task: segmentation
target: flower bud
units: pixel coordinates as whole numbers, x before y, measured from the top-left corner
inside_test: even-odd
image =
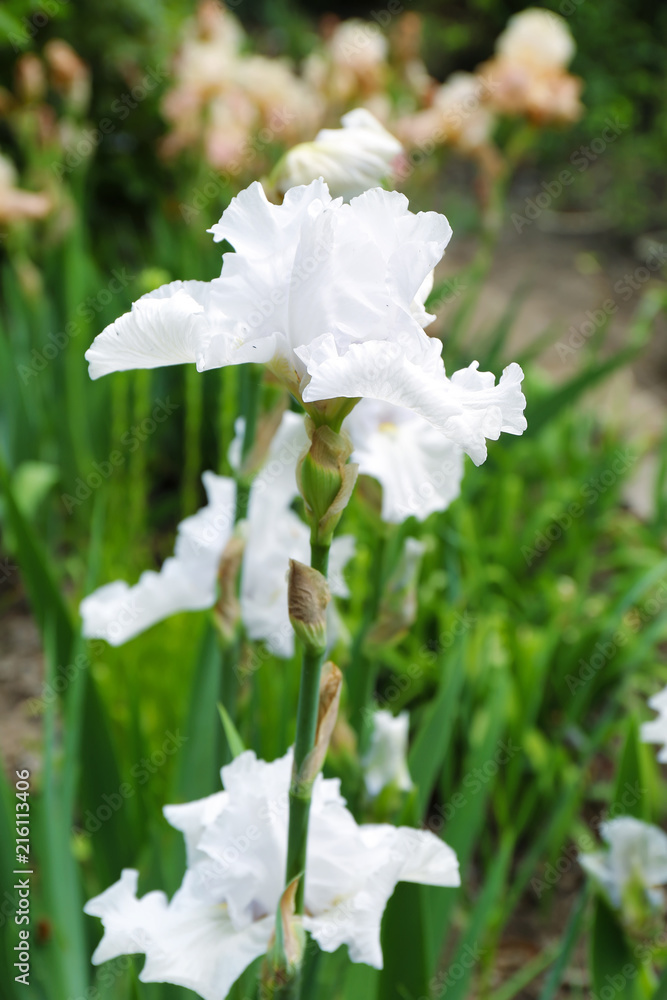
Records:
[[[226,545],[221,558],[218,571],[219,597],[214,610],[216,624],[225,642],[231,642],[241,615],[240,604],[238,596],[238,578],[244,552],[245,542],[241,534],[234,534]]]
[[[327,661],[322,668],[316,733],[314,748],[303,761],[299,774],[293,774],[293,788],[297,785],[302,793],[305,787],[310,788],[323,766],[337,719],[342,683],[342,672],[332,661]]]
[[[262,973],[262,996],[278,995],[281,988],[285,986],[297,976],[302,965],[305,947],[305,933],[301,916],[295,913],[295,904],[299,883],[303,876],[299,875],[291,881],[282,894],[277,909],[275,931],[268,950]]]
[[[297,636],[304,645],[314,651],[323,652],[326,647],[327,607],[331,598],[330,592],[326,579],[318,571],[295,560],[290,560],[290,568],[288,578],[288,606],[290,621]]]
[[[17,61],[15,68],[16,89],[22,101],[29,103],[38,102],[44,99],[47,87],[46,76],[42,62],[35,53],[29,52],[23,54]]]
[[[330,426],[323,425],[308,429],[312,444],[297,467],[297,481],[306,506],[306,511],[313,529],[313,540],[320,544],[329,544],[342,513],[349,500],[357,477],[358,465],[347,463],[353,447],[347,433],[337,433]]]

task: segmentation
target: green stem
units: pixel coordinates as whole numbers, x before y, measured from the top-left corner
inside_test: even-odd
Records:
[[[198,486],[198,478],[201,472],[201,442],[203,411],[203,381],[201,375],[194,366],[187,366],[185,370],[185,399],[186,405],[184,435],[184,464],[182,506],[184,515],[190,515],[197,506]]]
[[[321,668],[325,657],[324,650],[304,645],[297,716],[293,774],[289,797],[289,819],[286,884],[301,874],[296,900],[296,912],[302,915],[304,907],[304,889],[307,839],[312,788],[312,784],[302,784],[299,780],[304,762],[314,748],[317,728]],[[326,577],[330,545],[311,542],[311,566]]]
[[[252,483],[250,477],[245,474],[244,466],[254,444],[261,393],[262,370],[257,366],[246,366],[241,370],[239,382],[242,410],[245,420],[239,471],[236,475],[236,492],[235,525],[247,517],[250,492]],[[238,679],[234,669],[240,659],[244,636],[243,623],[239,621],[233,636],[225,641],[221,640],[222,648],[221,671],[219,693],[221,701],[235,724],[238,692]],[[222,753],[222,758],[224,765],[231,760],[231,751],[224,739]],[[241,585],[241,572],[239,572],[236,584],[238,595]]]
[[[235,519],[236,523],[247,518],[251,482],[244,469],[248,458],[251,452],[255,439],[261,393],[262,369],[258,366],[249,366],[243,368],[240,375],[240,387],[241,407],[245,422],[241,452],[239,471],[236,477],[237,487],[237,493]]]

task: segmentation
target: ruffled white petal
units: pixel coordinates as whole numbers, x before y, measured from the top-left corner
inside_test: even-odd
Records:
[[[295,242],[302,224],[311,215],[313,206],[317,211],[333,203],[326,184],[321,180],[314,180],[312,184],[292,188],[285,196],[282,205],[275,205],[269,202],[261,184],[256,181],[233,198],[218,222],[209,229],[215,242],[228,241],[238,253],[250,258],[263,259]]]
[[[159,572],[145,571],[133,587],[122,581],[112,582],[85,598],[80,606],[84,637],[104,639],[113,645],[122,644],[158,622],[180,611],[210,609],[217,599],[217,583],[220,560],[234,529],[236,492],[234,481],[207,471],[202,476],[209,504],[179,524],[174,556],[166,560]],[[294,652],[294,633],[289,620],[287,601],[287,572],[291,558],[308,564],[310,557],[310,534],[308,526],[289,508],[297,492],[296,463],[308,444],[303,416],[287,411],[270,445],[266,461],[252,485],[245,531],[246,542],[241,573],[241,615],[250,638],[264,641],[274,654],[288,659]],[[354,550],[353,540],[346,535],[333,542],[331,556],[331,587],[334,595],[348,596],[343,571]],[[333,642],[337,633],[337,618],[332,607],[330,637]],[[231,450],[238,460],[239,441]]]
[[[149,893],[140,900],[136,899],[138,872],[132,869],[123,869],[120,880],[101,894],[88,901],[84,907],[84,913],[102,918],[105,934],[92,956],[93,964],[99,964],[120,955],[144,952],[150,939],[149,928],[153,928],[152,934],[159,938],[162,930],[167,902],[165,894],[159,891]]]
[[[81,602],[80,611],[83,621],[83,635],[88,638],[103,638],[112,645],[120,645],[173,614],[189,610],[201,610],[212,606],[216,599],[218,565],[223,551],[231,535],[234,523],[235,487],[234,481],[207,471],[203,478],[209,501],[208,505],[179,524],[174,557],[168,558],[159,572],[148,570],[142,574],[137,584],[131,587],[123,581],[116,581],[98,589]]]
[[[435,212],[410,213],[408,199],[401,193],[374,188],[354,199],[350,204],[351,215],[357,228],[372,236],[383,254],[387,268],[387,279],[394,296],[409,309],[429,275],[443,255],[444,251],[452,236],[452,230],[446,216]],[[395,334],[393,330],[386,339],[395,340]]]
[[[352,460],[358,464],[361,473],[376,478],[382,486],[382,520],[392,523],[400,523],[412,515],[422,521],[433,512],[445,510],[459,494],[464,468],[462,448],[426,420],[407,409],[368,399],[362,399],[346,419],[344,426],[350,435],[354,446]]]
[[[411,314],[423,329],[435,320],[435,314],[431,314],[426,311],[425,304],[434,287],[435,273],[433,269],[427,275],[418,290],[411,305]]]
[[[334,951],[342,944],[347,944],[351,960],[382,969],[383,963],[380,939],[382,914],[398,881],[410,881],[427,884],[453,887],[461,884],[456,854],[433,833],[384,825],[364,825],[356,827],[356,839],[351,828],[338,831],[340,841],[347,846],[348,854],[343,863],[347,874],[354,872],[357,879],[356,891],[345,891],[345,882],[330,906],[306,918],[304,924],[324,951]],[[318,870],[314,862],[308,873]],[[309,888],[306,882],[307,906]]]
[[[224,809],[229,797],[226,792],[221,791],[199,800],[181,804],[163,806],[163,814],[171,826],[183,833],[186,847],[186,858],[188,867],[192,866],[197,860],[201,860],[201,855],[198,849],[198,844],[205,829],[219,814]]]
[[[367,397],[407,408],[425,419],[466,452],[478,466],[486,459],[486,439],[497,439],[502,431],[520,435],[527,425],[524,416],[525,398],[521,391],[522,369],[514,363],[505,369],[497,386],[493,374],[477,372],[477,362],[447,378],[440,354],[441,344],[424,336],[418,353],[413,340],[404,346],[377,341],[351,345],[341,352],[335,338],[330,335],[297,352],[306,366],[310,380],[303,388],[303,397],[306,402],[337,397]]]
[[[236,979],[256,958],[265,953],[274,927],[274,915],[256,922],[239,931],[235,929],[223,904],[201,904],[180,890],[169,904],[163,892],[151,892],[138,900],[136,896],[138,872],[124,869],[120,880],[99,896],[89,901],[84,908],[86,913],[102,918],[105,934],[92,959],[95,964],[129,953],[145,952],[146,961],[139,977],[142,982],[166,982],[192,989],[205,1000],[224,1000]]]
[[[429,318],[422,307],[430,273],[441,256],[452,232],[446,219],[437,213],[410,213],[405,196],[376,189],[368,190],[345,206],[331,200],[324,182],[314,180],[310,185],[290,189],[282,206],[270,205],[260,185],[253,185],[234,199],[212,231],[216,240],[227,239],[236,247],[236,254],[226,254],[222,274],[214,290],[218,311],[228,316],[222,346],[235,339],[267,351],[270,342],[275,353],[269,365],[292,387],[305,374],[298,349],[325,335],[334,335],[340,345],[371,339],[394,342],[416,335]],[[210,367],[220,363],[214,337],[200,366]]]
[[[342,129],[322,129],[313,141],[297,145],[286,154],[277,181],[278,189],[283,192],[297,185],[308,184],[319,177],[325,180],[332,195],[350,199],[379,184],[390,175],[393,161],[403,152],[400,142],[365,108],[356,108],[341,118]]]
[[[110,372],[137,369],[148,369],[184,363],[197,363],[204,355],[210,336],[204,305],[193,296],[194,285],[199,293],[207,285],[203,282],[175,282],[137,300],[130,311],[105,328],[95,339],[85,356],[89,363],[89,376],[94,380]]]
[[[212,796],[186,807],[167,807],[168,818],[187,835],[189,866],[181,886],[169,904],[161,892],[136,899],[137,872],[124,872],[120,882],[86,905],[86,912],[102,917],[105,934],[95,961],[102,961],[127,951],[144,951],[147,957],[140,980],[170,982],[190,987],[207,1000],[221,1000],[244,968],[267,948],[283,886],[287,847],[288,797],[293,753],[267,764],[248,750],[222,769],[225,800]],[[358,826],[340,794],[340,782],[319,776],[314,783],[306,868],[304,924],[324,950],[331,951],[346,943],[351,959],[381,968],[380,924],[386,903],[399,879],[441,886],[459,885],[458,863],[450,848],[429,832],[382,825]]]

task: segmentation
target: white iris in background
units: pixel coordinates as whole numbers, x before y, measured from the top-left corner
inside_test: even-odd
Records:
[[[86,354],[93,378],[115,371],[191,362],[201,370],[252,361],[267,364],[297,398],[316,409],[332,399],[336,406],[365,397],[400,406],[425,419],[480,464],[486,458],[486,439],[497,439],[502,431],[520,435],[526,427],[521,367],[511,363],[496,386],[494,374],[477,371],[477,362],[447,378],[441,356],[441,341],[427,337],[415,301],[450,239],[451,229],[445,217],[435,212],[410,213],[405,195],[375,188],[346,203],[332,199],[324,181],[289,189],[281,206],[271,205],[258,182],[235,197],[211,231],[216,241],[228,240],[237,252],[225,254],[222,276],[210,282],[172,282],[135,302],[131,311],[103,330]]]
[[[641,738],[642,742],[664,744],[658,753],[658,762],[667,763],[667,686],[649,699],[648,705],[658,713],[658,717],[641,725]]]
[[[385,522],[400,523],[412,515],[421,521],[436,511],[444,511],[459,494],[464,468],[464,451],[423,418],[404,408],[372,400],[362,400],[346,419],[343,426],[349,433],[354,446],[352,461],[357,462],[361,473],[376,478],[382,487],[382,518]]]
[[[625,815],[601,824],[601,835],[609,850],[578,855],[580,864],[599,884],[614,907],[621,908],[632,888],[638,888],[644,892],[651,906],[658,908],[664,903],[664,894],[657,887],[667,884],[667,836],[662,829]]]
[[[533,65],[542,72],[564,69],[571,61],[575,53],[575,42],[564,18],[550,11],[537,8],[529,8],[509,18],[506,28],[498,38],[496,44],[496,52],[510,61],[522,64]]]
[[[100,588],[81,601],[84,637],[104,639],[112,645],[120,645],[177,612],[210,608],[216,603],[219,563],[234,530],[236,491],[234,480],[205,471],[203,478],[209,504],[179,524],[174,556],[166,560],[158,573],[147,569],[134,587],[119,579]],[[246,540],[241,573],[241,618],[250,639],[265,641],[272,652],[287,659],[294,652],[294,635],[288,616],[286,573],[290,557],[306,563],[310,560],[310,529],[289,507],[297,494],[296,462],[308,444],[303,417],[287,411],[271,444],[266,463],[252,484],[247,520],[242,530]],[[329,582],[333,594],[345,597],[348,592],[342,573],[355,548],[352,536],[341,536],[332,543]],[[332,631],[335,636],[338,624],[332,607]]]
[[[295,186],[306,184],[323,177],[332,196],[349,200],[378,185],[392,175],[392,166],[403,151],[401,143],[366,109],[359,108],[345,114],[341,119],[342,129],[322,129],[313,141],[300,144],[288,151],[277,167],[274,180],[278,190],[282,193]]]
[[[407,758],[409,727],[409,712],[401,712],[396,718],[389,711],[381,710],[374,713],[370,747],[363,761],[364,779],[369,794],[375,798],[386,786],[393,786],[403,791],[409,791],[413,785],[408,769]]]
[[[86,904],[85,911],[102,919],[105,933],[92,959],[97,964],[126,953],[144,952],[147,959],[139,978],[143,982],[169,982],[192,989],[206,1000],[222,1000],[244,969],[267,950],[275,925],[275,914],[283,889],[287,841],[288,799],[292,754],[266,764],[248,750],[221,771],[225,791],[196,802],[164,808],[166,819],[186,836],[187,870],[181,886],[170,902],[161,891],[136,898],[138,872],[126,869],[118,882]],[[382,968],[380,928],[383,911],[398,880],[440,886],[459,886],[458,862],[452,849],[430,832],[387,825],[358,825],[340,796],[339,781],[318,776],[313,791],[306,870],[304,926],[323,950],[331,953],[345,943],[351,960]]]

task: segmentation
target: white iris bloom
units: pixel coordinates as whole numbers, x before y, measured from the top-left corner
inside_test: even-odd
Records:
[[[162,892],[152,892],[136,899],[138,872],[126,869],[118,882],[86,904],[85,911],[102,919],[105,933],[92,959],[97,964],[126,953],[144,952],[146,961],[139,978],[143,982],[168,982],[190,988],[206,1000],[222,1000],[243,970],[267,950],[275,925],[275,914],[284,886],[287,842],[288,794],[292,762],[292,753],[270,763],[257,759],[252,751],[245,751],[221,772],[225,790],[200,801],[164,808],[166,819],[185,835],[188,867],[181,886],[170,902]],[[340,795],[339,781],[318,776],[313,789],[306,872],[304,926],[323,950],[331,953],[345,943],[351,960],[382,968],[380,928],[383,911],[398,880],[438,886],[459,886],[460,880],[457,857],[451,848],[430,832],[388,825],[358,825]]]
[[[392,785],[403,791],[409,791],[412,787],[412,782],[408,768],[407,761],[409,726],[409,714],[405,711],[394,717],[388,710],[378,710],[373,717],[373,726],[370,746],[363,762],[364,778],[369,795],[375,797],[386,787]]]
[[[159,572],[147,569],[133,587],[119,580],[101,587],[81,602],[84,637],[102,638],[116,647],[177,612],[210,608],[216,603],[219,562],[234,530],[236,493],[234,480],[205,471],[203,478],[209,504],[179,524],[174,556],[165,561]],[[309,563],[310,528],[289,508],[297,493],[296,463],[308,444],[303,417],[289,411],[284,414],[280,426],[270,446],[266,462],[251,486],[248,515],[244,530],[246,541],[241,572],[241,617],[250,638],[265,641],[273,653],[286,659],[294,652],[294,633],[289,621],[286,576],[290,558]],[[342,597],[349,595],[342,573],[355,548],[352,537],[343,535],[332,544],[329,580],[332,593]],[[332,624],[334,635],[337,626],[334,614]]]
[[[649,901],[655,907],[659,907],[663,901],[663,894],[657,887],[667,884],[667,834],[661,829],[632,817],[622,816],[601,824],[601,836],[608,846],[608,850],[579,855],[579,863],[600,885],[614,907],[621,908],[628,889],[638,885],[644,890]]]
[[[382,487],[382,520],[391,523],[401,523],[412,515],[422,521],[435,511],[443,511],[459,496],[464,468],[464,451],[422,417],[405,408],[372,400],[361,400],[342,425],[349,433],[354,446],[352,461],[359,463],[359,471],[378,480]]]
[[[267,364],[297,398],[317,409],[323,401],[368,398],[403,407],[423,418],[480,464],[486,458],[486,439],[497,439],[502,431],[520,435],[526,427],[521,367],[511,363],[496,386],[492,373],[480,372],[476,363],[447,377],[441,356],[441,341],[427,337],[415,301],[452,235],[447,218],[435,212],[410,213],[405,195],[373,188],[348,203],[332,199],[325,182],[317,179],[308,185],[289,189],[281,206],[270,204],[259,182],[237,195],[212,230],[215,241],[227,240],[237,252],[225,254],[222,276],[210,282],[174,282],[146,295],[98,336],[86,354],[93,379],[114,371],[191,362],[203,370],[251,361]]]
[[[642,742],[664,744],[658,753],[658,762],[667,763],[667,686],[649,699],[648,705],[658,713],[658,717],[641,725],[641,738]]]
[[[319,178],[324,178],[333,197],[341,196],[347,201],[380,184],[392,175],[392,166],[403,151],[401,143],[366,108],[357,108],[341,117],[341,129],[321,129],[312,142],[301,143],[289,150],[277,168],[276,186],[283,193],[295,186],[307,184]]]

